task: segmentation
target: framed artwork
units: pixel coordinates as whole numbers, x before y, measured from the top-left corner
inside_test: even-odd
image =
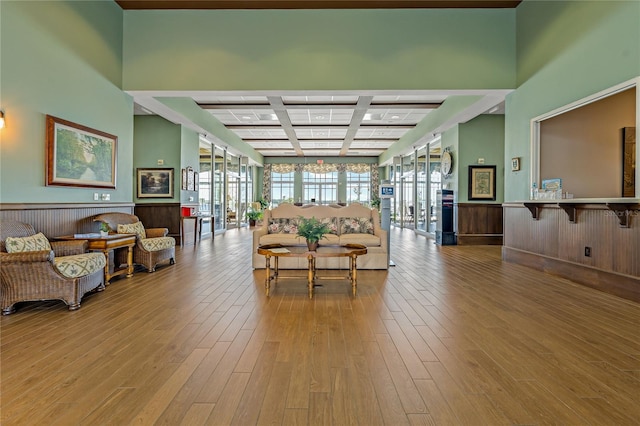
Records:
[[[513,157],[511,161],[511,170],[514,171],[519,171],[520,169],[520,157]]]
[[[623,157],[622,159],[623,163],[622,196],[625,197],[635,197],[635,176],[636,154],[636,127],[625,127],[623,130]]]
[[[137,198],[173,198],[174,193],[173,182],[174,168],[136,168],[137,186]]]
[[[185,168],[183,168],[181,172],[181,188],[182,190],[186,190],[187,188],[187,169]]]
[[[195,189],[195,174],[194,170],[190,167],[187,167],[187,190],[190,191],[194,191]]]
[[[117,136],[52,116],[46,115],[46,185],[116,189],[117,141]]]
[[[469,200],[496,200],[496,166],[476,165],[471,165],[469,168],[468,196]]]

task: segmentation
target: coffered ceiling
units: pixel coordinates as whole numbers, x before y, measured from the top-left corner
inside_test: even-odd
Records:
[[[397,95],[286,95],[278,96],[195,96],[194,100],[204,109],[264,156],[280,155],[314,156],[378,156],[420,122],[444,100],[443,96]]]

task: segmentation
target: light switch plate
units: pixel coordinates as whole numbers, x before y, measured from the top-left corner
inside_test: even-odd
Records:
[[[158,159],[157,161],[157,165],[161,166],[164,165],[164,160],[162,159]]]

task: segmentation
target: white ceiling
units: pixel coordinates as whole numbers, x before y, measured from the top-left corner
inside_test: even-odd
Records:
[[[462,93],[425,91],[395,93],[388,91],[365,93],[325,92],[321,93],[308,91],[272,93],[192,92],[187,95],[199,106],[263,156],[378,156],[395,143],[441,105],[447,98]],[[459,118],[464,121],[483,113],[503,114],[504,91],[481,91],[486,100]],[[136,100],[134,113],[138,115],[158,114],[174,122],[182,122],[165,111],[153,112],[154,102],[145,102],[145,97],[135,98]]]

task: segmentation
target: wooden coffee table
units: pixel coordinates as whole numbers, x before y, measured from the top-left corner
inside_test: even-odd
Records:
[[[363,245],[356,244],[336,245],[320,245],[316,251],[309,251],[306,246],[283,246],[279,244],[272,244],[268,245],[258,246],[257,253],[265,256],[266,262],[266,275],[265,284],[266,296],[270,295],[271,282],[276,283],[279,275],[278,266],[278,259],[281,257],[304,257],[308,259],[307,283],[308,285],[309,298],[313,298],[313,289],[315,281],[317,280],[316,259],[320,257],[349,257],[350,260],[349,273],[348,277],[322,277],[331,279],[342,278],[350,280],[352,287],[352,292],[355,297],[357,290],[357,256],[367,254],[367,248]],[[273,273],[271,266],[271,258],[274,258]]]
[[[108,284],[111,278],[125,274],[127,278],[132,277],[134,268],[133,265],[133,248],[136,242],[136,234],[110,234],[105,237],[93,236],[90,234],[85,234],[89,236],[77,237],[73,235],[67,236],[55,237],[59,240],[88,240],[88,249],[90,250],[103,252],[106,258],[105,271],[105,284]],[[115,265],[111,265],[109,261],[109,252],[113,250],[127,248],[127,267],[118,269]]]

